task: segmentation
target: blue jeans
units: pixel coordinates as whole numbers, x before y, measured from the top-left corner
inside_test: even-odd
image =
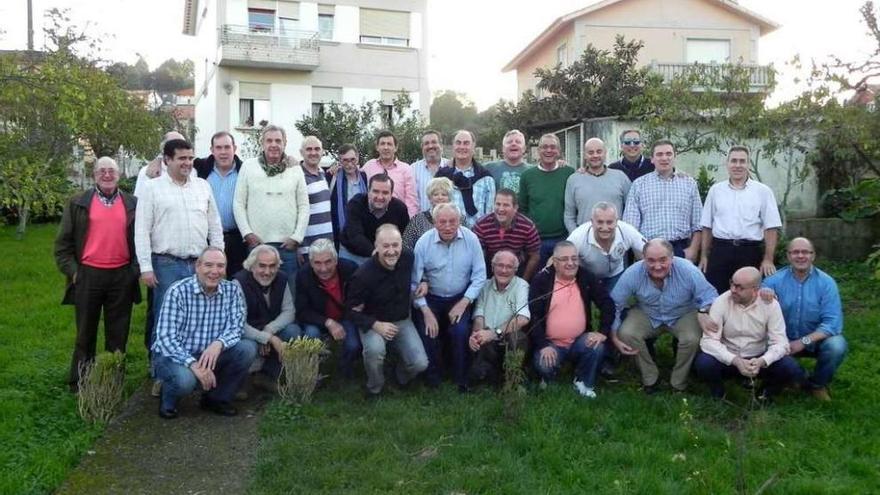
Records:
[[[384,363],[388,345],[393,347],[399,358],[395,371],[398,383],[404,385],[428,367],[428,361],[422,343],[411,320],[410,319],[393,322],[398,328],[398,332],[392,340],[388,341],[371,329],[361,330],[360,337],[363,344],[363,358],[367,380],[366,387],[370,393],[377,394],[381,392],[385,382],[384,369]]]
[[[554,380],[564,362],[569,360],[575,363],[575,376],[577,380],[582,382],[588,387],[595,387],[597,373],[605,352],[604,342],[593,349],[586,345],[587,333],[583,332],[569,347],[562,347],[551,343],[547,346],[555,349],[557,356],[555,365],[551,367],[544,366],[541,362],[540,355],[542,348],[537,350],[533,357],[534,367],[543,380],[549,381]]]
[[[827,387],[831,382],[836,371],[843,361],[848,351],[848,346],[845,338],[841,335],[836,335],[827,338],[815,344],[811,345],[793,357],[807,357],[816,358],[816,364],[813,372],[809,377],[807,381],[807,385],[812,388],[820,388]]]
[[[366,262],[370,258],[368,257],[360,256],[350,252],[345,246],[341,245],[340,244],[339,255],[340,258],[349,260],[355,262],[359,266]]]
[[[561,237],[557,238],[541,238],[540,256],[539,261],[538,271],[542,270],[545,267],[548,260],[551,257],[556,244],[560,241],[565,239],[565,237]]]
[[[359,334],[354,324],[348,320],[344,320],[340,322],[345,331],[345,336],[342,342],[342,353],[338,364],[340,372],[347,378],[351,377],[353,373],[352,365],[354,361],[363,351]],[[329,333],[325,326],[320,327],[313,325],[305,325],[304,330],[307,337],[314,338],[319,338],[322,333]]]
[[[609,277],[602,279],[602,281],[606,288],[609,294],[614,288],[624,272],[622,270],[619,274]],[[625,318],[625,315],[621,314],[621,320]]]
[[[154,254],[150,257],[153,265],[153,272],[157,280],[157,285],[152,291],[152,315],[148,315],[148,319],[152,317],[145,338],[151,359],[153,355],[151,350],[155,340],[155,333],[161,312],[161,307],[166,293],[170,286],[176,282],[194,275],[195,271],[195,259],[184,259],[166,255]],[[156,378],[155,367],[151,360],[150,367],[150,375]]]
[[[457,323],[453,325],[449,322],[448,312],[464,296],[443,297],[427,294],[426,300],[438,323],[438,334],[435,339],[427,336],[423,319],[420,308],[414,312],[417,316],[417,328],[428,358],[428,366],[425,376],[427,383],[432,386],[439,385],[444,373],[443,363],[452,363],[453,381],[458,385],[467,387],[468,381],[468,370],[471,358],[471,354],[468,343],[471,327],[471,306],[466,309]]]
[[[256,346],[253,341],[242,340],[234,346],[223,350],[218,357],[214,372],[216,379],[216,387],[211,390],[205,392],[204,396],[209,400],[217,402],[230,402],[240,387],[256,355]],[[157,354],[154,358],[157,379],[162,380],[161,407],[166,410],[175,409],[180,398],[191,393],[200,384],[190,368],[175,362],[165,356]],[[192,357],[198,359],[202,353],[198,353]]]
[[[693,365],[696,374],[709,385],[711,395],[716,398],[723,398],[725,394],[723,379],[728,378],[742,376],[734,364],[726,365],[714,357],[699,350]],[[788,384],[802,383],[804,378],[804,372],[793,358],[789,356],[785,356],[770,365],[760,370],[758,376],[767,392],[772,395],[778,393]]]
[[[281,370],[281,365],[280,358],[276,351],[270,346],[270,354],[265,358],[261,372],[274,379],[279,377]],[[285,343],[304,335],[302,329],[295,323],[290,323],[275,335]],[[306,334],[305,337],[318,338],[314,336]]]
[[[278,250],[281,260],[280,272],[284,274],[284,279],[289,280],[294,277],[299,267],[298,259],[296,250],[291,250],[283,248],[281,243],[266,243],[266,244],[274,247]],[[247,251],[250,252],[252,248]]]

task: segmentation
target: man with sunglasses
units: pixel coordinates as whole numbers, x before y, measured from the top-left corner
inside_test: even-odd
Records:
[[[632,182],[641,177],[654,171],[655,167],[651,160],[645,158],[643,155],[644,144],[641,137],[640,131],[635,129],[629,129],[623,131],[620,136],[620,145],[622,155],[622,159],[609,165],[609,168],[624,172]]]

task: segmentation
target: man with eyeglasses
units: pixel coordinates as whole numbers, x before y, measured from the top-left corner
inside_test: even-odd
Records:
[[[491,264],[493,277],[486,282],[477,298],[473,313],[472,332],[469,339],[469,346],[473,354],[473,361],[469,372],[472,383],[485,380],[494,385],[501,384],[503,359],[508,346],[524,348],[526,336],[520,331],[530,320],[528,301],[529,284],[522,278],[515,276],[520,263],[514,253],[508,250],[500,250],[492,256]]]
[[[609,165],[609,168],[624,172],[632,182],[641,177],[654,171],[655,167],[651,160],[645,158],[643,155],[644,144],[641,137],[640,131],[635,129],[629,129],[623,131],[620,136],[620,143],[622,156],[620,160]]]
[[[589,271],[579,268],[579,255],[573,243],[564,240],[556,244],[553,254],[553,265],[535,275],[530,289],[529,298],[533,324],[530,335],[534,349],[533,364],[544,385],[556,377],[565,361],[573,361],[575,368],[574,388],[580,396],[590,399],[596,398],[595,383],[605,350],[605,342],[609,335],[614,317],[614,305],[606,289]],[[600,320],[596,329],[590,320],[593,305],[599,310]]]
[[[715,289],[708,283],[699,269],[690,262],[674,255],[673,247],[668,241],[661,239],[652,239],[644,247],[644,260],[635,263],[625,271],[612,291],[611,296],[616,306],[616,315],[611,336],[612,341],[620,352],[625,355],[635,356],[641,375],[644,393],[651,395],[660,390],[659,371],[645,341],[658,337],[663,330],[673,334],[677,340],[675,364],[669,381],[674,391],[682,392],[686,389],[690,368],[697,351],[702,333],[717,330],[709,315],[710,307],[718,295]],[[621,322],[621,315],[632,297],[636,304],[628,309],[626,317]]]
[[[816,358],[815,369],[804,384],[814,397],[822,401],[831,401],[828,387],[836,371],[843,361],[847,352],[847,343],[843,335],[843,321],[842,306],[837,284],[831,276],[814,266],[815,251],[811,241],[799,236],[789,243],[787,254],[789,265],[763,281],[763,286],[775,292],[785,317],[786,329],[791,356]]]
[[[700,351],[695,358],[694,367],[696,374],[709,385],[712,398],[721,399],[725,396],[723,380],[728,377],[740,376],[763,381],[757,395],[763,399],[768,399],[777,394],[788,384],[802,382],[804,373],[794,359],[788,355],[789,345],[785,333],[786,326],[779,303],[772,299],[769,303],[759,301],[758,294],[761,282],[761,274],[755,267],[745,267],[736,271],[730,281],[730,289],[718,297],[711,306],[709,316],[717,326],[717,331],[705,331],[700,341]]]
[[[623,220],[641,232],[648,238],[660,238],[668,240],[672,244],[676,256],[682,257],[697,263],[701,242],[702,229],[701,222],[702,205],[697,184],[693,178],[674,172],[675,150],[673,143],[667,140],[658,140],[652,147],[653,171],[635,180],[630,189]]]

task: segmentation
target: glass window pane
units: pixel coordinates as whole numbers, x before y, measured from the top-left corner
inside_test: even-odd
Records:
[[[269,100],[254,100],[254,125],[262,126],[271,121],[271,105]]]
[[[266,32],[270,33],[274,31],[275,17],[274,11],[266,10],[249,9],[248,14],[250,32]]]
[[[329,15],[323,14],[319,16],[319,33],[320,39],[325,40],[333,40],[334,19],[334,15]]]
[[[240,99],[240,106],[239,110],[240,114],[239,119],[239,126],[252,127],[254,123],[253,118],[253,100],[249,99]]]

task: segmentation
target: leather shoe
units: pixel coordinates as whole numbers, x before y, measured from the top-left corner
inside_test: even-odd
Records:
[[[179,413],[177,409],[175,408],[168,409],[164,409],[160,406],[158,413],[159,417],[163,419],[174,419],[178,417]]]
[[[212,412],[219,415],[229,417],[237,415],[237,409],[227,402],[215,401],[203,397],[200,401],[200,405],[201,409]]]

